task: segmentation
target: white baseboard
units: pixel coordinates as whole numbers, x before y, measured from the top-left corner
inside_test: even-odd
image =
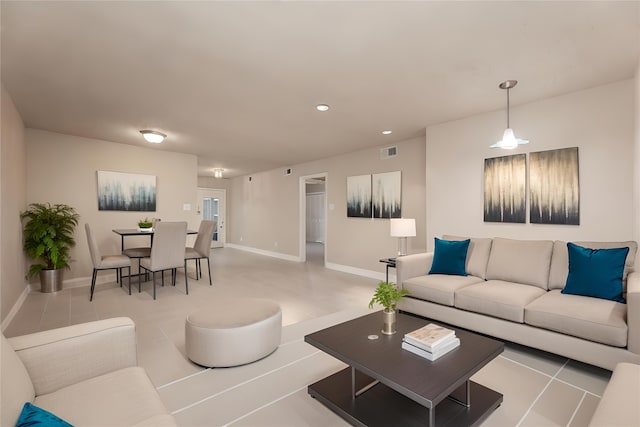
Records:
[[[11,322],[19,310],[26,299],[28,294],[31,290],[31,286],[26,286],[23,290],[18,299],[11,309],[8,314],[2,322],[0,327],[3,332]]]
[[[364,269],[359,268],[351,266],[344,265],[332,263],[325,263],[326,268],[334,270],[357,275],[374,279],[382,281],[386,280],[386,273]],[[395,282],[397,275],[389,273],[389,282]]]
[[[285,260],[297,262],[301,262],[300,257],[261,249],[230,243],[225,243],[225,247],[241,250],[262,255],[268,256]]]

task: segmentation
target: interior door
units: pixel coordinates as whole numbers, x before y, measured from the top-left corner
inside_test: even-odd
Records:
[[[202,220],[209,220],[216,221],[217,225],[214,231],[213,238],[211,244],[211,248],[224,247],[226,237],[225,230],[226,196],[226,190],[222,189],[216,189],[198,188],[198,213]]]

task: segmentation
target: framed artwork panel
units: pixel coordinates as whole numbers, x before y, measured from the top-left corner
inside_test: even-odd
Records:
[[[105,171],[97,171],[98,199],[98,206],[99,210],[123,211],[139,211],[152,212],[156,211],[156,176],[139,174]]]
[[[385,173],[373,174],[373,195],[372,199],[373,207],[373,218],[401,218],[401,171]]]
[[[530,153],[530,223],[580,225],[579,169],[578,147],[569,148]]]
[[[526,223],[526,154],[514,155],[485,159],[484,164],[484,222],[520,223]]]
[[[371,187],[371,174],[366,175],[360,175],[347,177],[347,217],[357,217],[372,218]]]

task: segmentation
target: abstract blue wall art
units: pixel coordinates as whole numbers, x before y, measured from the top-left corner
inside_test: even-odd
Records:
[[[123,211],[145,211],[152,212],[156,211],[156,176],[137,174],[106,171],[97,171],[98,198],[98,206],[99,210]]]

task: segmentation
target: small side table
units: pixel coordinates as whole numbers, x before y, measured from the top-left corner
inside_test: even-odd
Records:
[[[385,259],[380,259],[379,262],[387,264],[386,265],[386,282],[389,282],[389,268],[396,268],[396,258],[383,258]]]

